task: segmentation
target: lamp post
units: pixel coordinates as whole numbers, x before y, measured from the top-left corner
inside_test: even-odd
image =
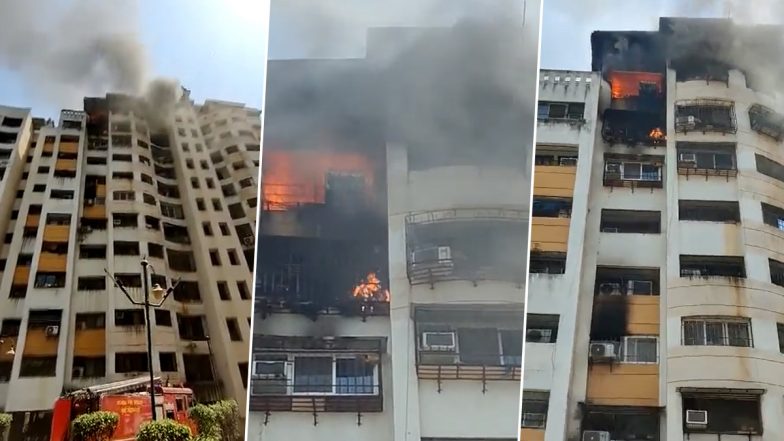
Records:
[[[152,417],[153,421],[157,421],[155,395],[155,386],[154,373],[152,359],[152,331],[150,307],[156,308],[161,307],[180,282],[178,278],[172,286],[166,289],[162,288],[159,284],[155,284],[152,288],[152,296],[158,302],[153,304],[150,300],[150,296],[148,266],[151,270],[152,267],[144,256],[141,262],[142,270],[144,298],[143,301],[134,300],[121,281],[116,279],[106,268],[105,273],[111,278],[114,283],[123,293],[131,304],[144,307],[144,312],[146,328],[147,348],[147,361],[150,380],[150,398]]]

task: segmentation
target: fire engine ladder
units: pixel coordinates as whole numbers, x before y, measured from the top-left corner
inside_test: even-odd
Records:
[[[113,394],[143,390],[149,385],[149,377],[142,376],[136,378],[98,385],[87,387],[72,393],[75,394],[86,394],[92,396],[97,396],[107,394]],[[161,378],[159,377],[154,377],[155,384],[161,384]]]

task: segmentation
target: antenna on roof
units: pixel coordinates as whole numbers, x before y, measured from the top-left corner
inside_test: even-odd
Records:
[[[733,5],[732,0],[725,0],[724,3],[724,12],[723,14],[726,18],[731,19],[733,14]]]

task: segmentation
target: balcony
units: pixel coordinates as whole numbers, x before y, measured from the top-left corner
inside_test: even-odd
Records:
[[[474,209],[459,209],[414,213],[406,216],[407,262],[407,275],[411,286],[428,284],[433,288],[435,283],[451,281],[469,281],[475,284],[488,280],[514,283],[520,285],[525,282],[525,256],[524,251],[526,242],[528,211],[513,209],[478,208]]]
[[[286,337],[256,336],[253,341],[254,356],[252,365],[249,406],[251,411],[272,412],[307,412],[315,415],[320,412],[348,413],[383,412],[383,394],[380,366],[387,342],[382,338],[370,338],[338,337],[329,340],[309,337]]]
[[[682,133],[697,132],[706,133],[711,132],[725,134],[734,134],[737,130],[734,102],[725,100],[690,100],[680,101],[676,103],[675,115],[675,130]]]
[[[461,309],[439,310],[435,308],[418,307],[414,312],[414,316],[417,346],[417,374],[420,379],[437,381],[438,391],[442,391],[442,382],[452,380],[469,380],[482,382],[482,392],[486,391],[488,381],[512,381],[521,379],[521,369],[523,338],[523,308],[509,308],[505,311],[486,309]]]
[[[761,401],[765,390],[761,389],[696,388],[692,387],[679,387],[677,391],[682,395],[682,416],[687,437],[693,434],[714,434],[723,439],[722,435],[740,435],[751,440],[753,435],[759,435],[763,433]],[[707,418],[701,419],[702,414]]]
[[[657,113],[631,110],[607,109],[603,117],[604,123],[602,127],[602,137],[608,144],[622,144],[630,146],[660,146],[666,144],[665,122],[661,114]]]
[[[713,277],[728,278],[734,280],[746,278],[745,262],[743,256],[706,256],[680,255],[680,276],[690,278],[709,278]]]
[[[732,143],[707,143],[677,142],[678,162],[678,174],[687,177],[695,175],[700,176],[705,176],[706,180],[711,176],[723,176],[727,178],[737,176],[736,146]]]
[[[604,186],[612,188],[617,187],[628,187],[633,191],[637,188],[648,188],[652,191],[656,188],[663,188],[663,175],[662,170],[664,163],[664,156],[638,155],[623,155],[605,154],[605,168],[603,178],[603,182]]]
[[[61,243],[69,241],[70,229],[70,225],[46,225],[44,232],[44,242],[52,242]]]
[[[42,252],[40,255],[38,265],[38,271],[62,273],[66,272],[67,264],[67,254],[60,254],[48,252]]]
[[[30,266],[17,266],[14,271],[13,280],[12,284],[15,286],[24,286],[28,284],[30,276]]]
[[[591,403],[580,403],[581,407],[583,433],[589,431],[607,434],[606,439],[623,440],[637,440],[660,441],[660,416],[661,410],[655,406],[598,405]]]
[[[772,110],[759,104],[753,104],[749,110],[749,116],[752,129],[763,135],[767,136],[779,143],[784,136],[784,117]]]

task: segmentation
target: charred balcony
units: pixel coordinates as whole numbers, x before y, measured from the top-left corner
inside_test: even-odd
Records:
[[[658,296],[660,291],[660,270],[656,268],[644,268],[599,266],[596,273],[595,288],[594,294],[599,302],[603,298],[614,296],[635,296],[639,295],[648,296]]]
[[[779,114],[772,110],[759,104],[753,104],[749,110],[749,116],[752,129],[763,135],[767,136],[779,143],[784,137],[784,115]]]
[[[699,81],[704,81],[708,84],[715,82],[723,83],[729,85],[729,73],[732,68],[728,65],[719,61],[697,56],[691,56],[670,60],[670,67],[676,71],[676,82]]]
[[[436,283],[461,280],[476,283],[488,280],[511,282],[522,286],[525,280],[525,258],[524,251],[526,243],[528,212],[524,210],[497,208],[458,209],[413,213],[406,216],[407,264],[407,275],[411,285],[431,284],[431,289]]]
[[[663,115],[659,113],[647,111],[614,109],[607,109],[604,113],[603,119],[602,138],[610,144],[623,144],[631,146],[643,145],[650,146],[657,146],[664,145],[666,141],[665,122]]]
[[[542,252],[533,250],[530,254],[529,269],[530,274],[560,275],[565,273],[566,257],[566,253],[560,252]]]
[[[582,418],[581,428],[583,435],[583,439],[605,439],[629,441],[636,441],[640,440],[653,441],[660,441],[660,417],[661,409],[653,407],[611,406],[603,406],[584,403],[580,403]]]
[[[732,143],[677,142],[678,164],[678,174],[687,177],[694,175],[703,176],[707,178],[711,176],[723,176],[727,178],[737,176],[736,144]]]
[[[684,133],[695,132],[700,132],[705,133],[712,132],[726,134],[734,134],[737,130],[737,126],[734,102],[728,100],[714,99],[699,99],[697,100],[687,100],[676,102],[675,109],[675,131]]]
[[[548,197],[540,197],[534,196],[532,206],[532,217],[568,218],[571,217],[572,205],[572,198]]]
[[[258,245],[265,252],[259,253],[255,297],[262,318],[272,312],[290,312],[305,315],[315,320],[321,314],[336,314],[355,316],[387,315],[389,311],[388,277],[380,270],[388,268],[386,242],[359,237],[353,241],[346,241],[289,237],[262,236]]]
[[[523,306],[519,308],[509,308],[502,310],[471,308],[456,308],[444,309],[425,307],[416,308],[414,312],[417,352],[417,372],[419,379],[438,380],[438,392],[442,391],[442,382],[446,380],[469,380],[482,381],[482,393],[486,391],[487,381],[496,381],[503,380],[514,381],[520,379],[523,341]]]
[[[649,188],[651,189],[663,187],[663,175],[664,157],[653,155],[635,155],[605,154],[605,167],[603,179],[604,186],[611,187]]]
[[[384,338],[342,337],[329,338],[264,336],[258,335],[253,338],[253,356],[251,376],[249,411],[266,412],[268,416],[274,412],[306,412],[314,415],[314,424],[318,423],[318,412],[353,412],[358,414],[358,425],[363,412],[383,412],[383,398],[381,361],[386,351],[386,342]]]

